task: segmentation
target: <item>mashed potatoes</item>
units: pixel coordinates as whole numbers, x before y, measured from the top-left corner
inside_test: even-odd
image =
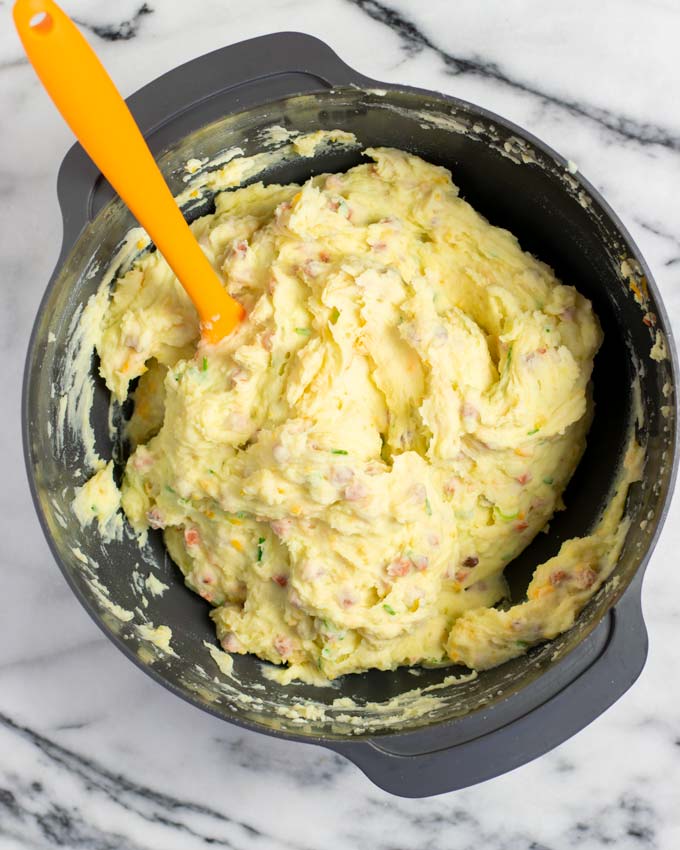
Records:
[[[200,244],[248,313],[240,328],[214,348],[200,343],[196,312],[159,253],[146,253],[119,282],[101,317],[98,344],[102,374],[116,398],[125,399],[131,379],[139,377],[129,434],[134,447],[122,485],[122,507],[134,530],[163,529],[167,548],[191,587],[213,606],[211,614],[224,649],[290,665],[292,676],[334,676],[374,668],[459,662],[478,669],[494,666],[570,626],[579,610],[610,573],[622,541],[620,514],[590,537],[568,542],[553,560],[538,567],[525,604],[508,608],[504,568],[547,524],[584,449],[589,420],[588,382],[602,334],[589,302],[572,287],[560,284],[549,267],[522,250],[511,233],[492,226],[459,197],[449,172],[396,149],[368,149],[371,161],[343,174],[317,176],[301,186],[255,185],[216,195],[216,211],[192,225]]]

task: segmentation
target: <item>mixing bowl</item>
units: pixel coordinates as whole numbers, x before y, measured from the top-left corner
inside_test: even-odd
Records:
[[[174,192],[184,188],[184,164],[189,157],[210,158],[237,144],[249,155],[263,148],[262,130],[275,124],[297,131],[340,128],[354,132],[362,145],[393,145],[450,168],[463,197],[495,224],[508,228],[525,248],[553,266],[559,277],[591,299],[605,332],[593,375],[596,412],[585,455],[565,494],[566,510],[506,569],[514,599],[522,599],[534,566],[556,553],[563,540],[589,533],[607,503],[628,438],[634,431],[646,450],[644,479],[631,487],[626,510],[632,521],[614,576],[595,595],[570,631],[497,668],[456,681],[462,669],[374,671],[345,677],[333,687],[282,686],[266,678],[266,665],[251,656],[236,656],[232,675],[217,669],[204,644],[216,644],[207,604],[186,588],[157,531],[142,552],[131,535],[106,543],[93,526],[81,528],[70,507],[75,489],[87,478],[93,449],[121,465],[121,442],[110,430],[108,393],[99,378],[94,353],[79,349],[74,333],[83,305],[98,287],[120,241],[135,222],[77,144],[67,153],[57,179],[63,219],[63,247],[37,316],[28,351],[22,412],[26,463],[36,509],[56,561],[77,597],[110,639],[152,678],[194,705],[232,723],[266,733],[325,746],[353,760],[377,785],[403,796],[423,796],[463,787],[509,770],[550,749],[586,725],[627,690],[643,668],[648,643],[639,600],[643,572],[663,523],[676,466],[675,354],[667,318],[646,264],[620,221],[573,164],[515,125],[477,106],[436,93],[372,81],[348,67],[324,43],[305,35],[285,32],[230,46],[192,61],[144,87],[128,101]],[[282,161],[263,175],[266,182],[301,181],[316,173],[344,170],[363,160],[359,149],[330,148],[311,158]],[[87,391],[72,384],[76,361],[88,363],[94,383],[89,417],[94,433],[94,447],[64,420],[69,401],[90,409]],[[138,631],[143,622],[171,627],[174,655],[164,653]],[[144,595],[139,577],[151,572],[170,587],[162,596]],[[192,217],[210,211],[209,197],[186,212]]]

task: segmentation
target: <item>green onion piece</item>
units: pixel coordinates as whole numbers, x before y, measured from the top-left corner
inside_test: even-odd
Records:
[[[174,495],[176,495],[176,491],[171,487],[169,485],[165,485],[164,489]]]
[[[263,558],[263,554],[264,548],[265,538],[261,537],[258,539],[257,550],[257,562],[261,562]]]
[[[531,436],[532,435],[536,434],[541,429],[537,428],[535,428],[527,432],[527,435]]]
[[[333,307],[330,315],[330,319],[331,324],[335,324],[338,320],[340,315],[340,312],[337,307]]]
[[[515,642],[518,648],[526,648],[529,646],[529,642],[521,640]]]
[[[341,455],[348,455],[348,451],[343,449],[332,449],[331,452],[332,454]]]
[[[551,485],[555,482],[554,481],[553,477],[549,476],[547,476],[543,478],[543,483],[547,485]]]
[[[243,511],[239,511],[235,514],[237,518],[244,519],[248,517],[248,516],[247,512]]]
[[[389,615],[396,615],[396,611],[388,604],[383,604],[383,606],[382,606]]]
[[[502,512],[500,508],[497,505],[493,508],[500,518],[506,521],[511,521],[518,518],[518,512],[511,514],[506,514]]]
[[[428,498],[426,496],[425,501],[425,511],[428,516],[432,516],[432,510],[430,502]]]
[[[98,511],[97,510],[97,506],[95,505],[91,505],[91,510],[94,512]]]
[[[206,356],[203,356],[202,363],[202,370],[203,372],[207,371],[208,367],[208,360]]]
[[[311,332],[311,329],[307,328],[295,328],[295,332],[300,335],[303,336],[310,336]]]
[[[209,474],[213,475],[217,475],[216,474],[214,470],[209,468],[208,470]]]

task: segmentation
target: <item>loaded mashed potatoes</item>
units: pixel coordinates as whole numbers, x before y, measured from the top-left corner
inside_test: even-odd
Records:
[[[396,149],[367,149],[371,161],[342,174],[320,175],[299,186],[255,184],[216,195],[216,211],[192,224],[196,238],[248,315],[239,328],[215,347],[202,344],[195,309],[159,253],[143,254],[102,302],[97,343],[101,373],[116,400],[123,402],[135,377],[134,410],[128,433],[133,449],[122,482],[121,506],[136,532],[162,528],[167,548],[191,588],[209,602],[220,643],[229,653],[249,653],[290,668],[288,677],[317,678],[401,665],[460,663],[476,669],[492,667],[565,630],[612,570],[626,530],[620,522],[625,488],[613,516],[589,537],[566,542],[556,557],[537,568],[525,603],[509,607],[503,571],[561,507],[561,495],[581,456],[590,419],[588,385],[602,332],[588,300],[557,279],[549,267],[521,249],[511,233],[491,225],[460,197],[448,171]],[[112,473],[109,465],[89,482],[87,496]]]

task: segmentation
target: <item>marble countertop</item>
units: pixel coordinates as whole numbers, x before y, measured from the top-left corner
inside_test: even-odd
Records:
[[[680,578],[673,553],[680,549],[680,504],[676,498],[644,584],[643,602],[650,635],[650,657],[639,681],[614,707],[577,736],[544,757],[509,774],[461,792],[423,800],[399,800],[377,789],[351,764],[324,750],[238,730],[179,701],[131,665],[92,624],[57,571],[32,510],[20,451],[19,402],[24,353],[33,317],[59,248],[62,227],[55,194],[56,170],[72,139],[25,60],[10,22],[11,1],[0,2],[0,344],[3,362],[0,384],[6,415],[0,420],[4,487],[0,488],[2,594],[0,598],[0,850],[61,847],[94,850],[189,850],[211,846],[240,850],[391,849],[562,850],[566,848],[680,848],[680,684],[677,647],[680,630]],[[181,62],[223,45],[266,32],[296,29],[324,38],[347,62],[371,77],[443,91],[475,102],[518,122],[575,161],[619,213],[651,265],[673,322],[680,322],[680,71],[677,55],[680,8],[673,0],[573,2],[446,0],[250,0],[246,8],[217,0],[117,0],[65,0],[64,8],[77,18],[125,95]]]

